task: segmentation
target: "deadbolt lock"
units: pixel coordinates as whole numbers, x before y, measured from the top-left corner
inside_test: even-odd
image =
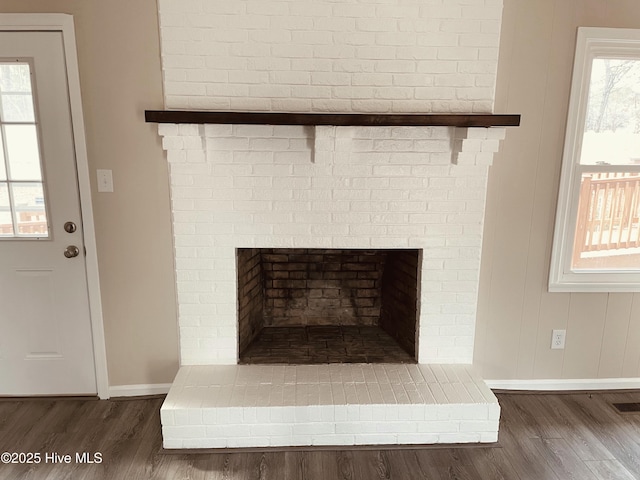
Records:
[[[68,233],[74,233],[77,229],[76,223],[69,221],[64,224],[64,230]]]

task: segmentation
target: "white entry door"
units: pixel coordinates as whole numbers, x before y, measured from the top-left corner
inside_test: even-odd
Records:
[[[97,394],[80,204],[62,32],[54,31],[30,32],[0,32],[0,362],[0,395],[80,395]]]

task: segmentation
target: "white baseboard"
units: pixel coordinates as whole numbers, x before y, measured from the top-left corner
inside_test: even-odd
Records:
[[[168,383],[166,384],[148,384],[128,385],[110,386],[109,391],[110,397],[124,397],[141,396],[152,395],[167,394],[172,384]]]
[[[485,380],[485,382],[491,389],[504,390],[512,390],[516,391],[520,390],[543,391],[604,390],[635,389],[640,389],[640,378],[610,378],[608,379],[558,379],[526,380]]]

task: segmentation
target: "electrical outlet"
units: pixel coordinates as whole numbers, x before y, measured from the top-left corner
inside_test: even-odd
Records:
[[[553,330],[552,333],[551,349],[564,349],[565,347],[566,334],[566,330]]]

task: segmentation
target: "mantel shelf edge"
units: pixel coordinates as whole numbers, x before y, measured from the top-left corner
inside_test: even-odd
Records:
[[[458,113],[444,114],[440,113],[428,114],[374,114],[352,113],[347,114],[329,113],[295,113],[273,112],[226,112],[171,110],[145,110],[145,122],[150,123],[195,124],[262,124],[266,125],[347,126],[428,126],[471,127],[515,127],[520,125],[520,114],[484,114]]]

